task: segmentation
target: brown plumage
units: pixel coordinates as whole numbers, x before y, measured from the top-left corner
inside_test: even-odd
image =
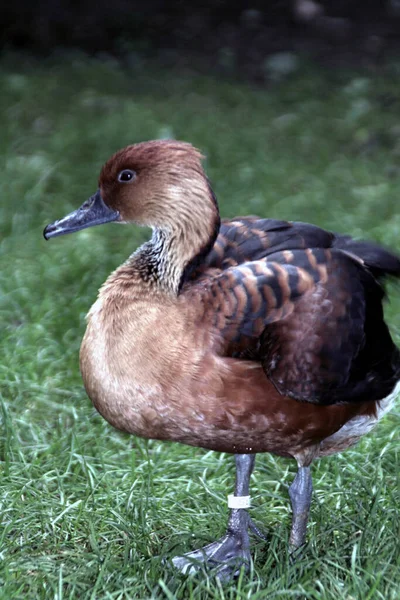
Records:
[[[189,144],[172,141],[154,141],[131,146],[114,154],[100,171],[99,190],[82,208],[45,229],[45,238],[110,220],[153,227],[153,236],[108,278],[88,315],[88,324],[81,350],[81,370],[87,393],[100,413],[116,428],[145,437],[174,441],[237,454],[250,454],[267,451],[296,458],[301,469],[308,466],[314,457],[345,449],[373,426],[389,405],[379,402],[390,395],[400,377],[400,359],[383,319],[381,279],[387,274],[400,275],[400,260],[376,245],[329,233],[312,225],[248,217],[220,223],[217,203],[201,165],[201,154]]]

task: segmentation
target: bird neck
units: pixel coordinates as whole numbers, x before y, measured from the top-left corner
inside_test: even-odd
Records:
[[[207,178],[203,176],[199,177],[186,179],[190,184],[183,186],[169,186],[162,205],[163,209],[162,213],[153,215],[153,233],[152,238],[135,252],[128,261],[142,281],[146,282],[151,286],[177,296],[185,282],[190,276],[193,271],[204,259],[213,246],[219,231],[220,219],[217,201]]]
[[[194,229],[185,227],[185,223],[181,223],[175,227],[166,229],[155,228],[151,239],[140,247],[131,257],[130,262],[142,280],[158,288],[177,296],[185,282],[189,277],[191,273],[201,262],[213,246],[219,230],[219,217],[214,223]]]

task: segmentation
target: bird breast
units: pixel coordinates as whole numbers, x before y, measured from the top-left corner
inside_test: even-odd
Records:
[[[294,455],[302,448],[314,445],[340,428],[346,420],[364,409],[356,405],[319,406],[308,403],[301,403],[279,394],[257,362],[218,356],[205,329],[200,330],[190,322],[180,306],[153,306],[149,303],[121,306],[112,311],[100,299],[94,306],[90,313],[80,355],[82,375],[87,392],[97,410],[116,428],[142,437],[180,442],[209,449],[230,452],[273,452],[284,455]]]

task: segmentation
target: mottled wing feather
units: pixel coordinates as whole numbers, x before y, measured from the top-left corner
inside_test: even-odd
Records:
[[[373,243],[353,239],[349,236],[338,235],[307,223],[282,221],[271,219],[261,219],[257,217],[242,217],[232,220],[222,220],[220,231],[214,246],[197,269],[190,275],[193,280],[210,268],[224,269],[250,261],[267,257],[279,251],[313,248],[331,248],[340,249],[357,258],[368,268],[375,277],[380,278],[389,274],[400,277],[400,259],[389,251]]]
[[[195,277],[209,268],[215,268],[224,269],[250,261],[256,261],[275,253],[279,251],[301,249],[311,247],[330,248],[334,235],[310,224],[274,220],[270,219],[260,219],[256,217],[247,217],[222,221],[220,231],[214,246],[205,259],[202,265],[192,276]]]
[[[203,294],[207,314],[211,319],[213,324],[220,332],[224,354],[233,356],[253,354],[258,352],[260,337],[267,325],[286,319],[293,311],[297,299],[314,288],[316,283],[326,279],[326,262],[330,256],[330,250],[317,249],[313,251],[297,251],[293,253],[282,252],[274,254],[275,261],[266,259],[246,263],[226,269],[211,279]],[[298,264],[291,264],[299,253]]]

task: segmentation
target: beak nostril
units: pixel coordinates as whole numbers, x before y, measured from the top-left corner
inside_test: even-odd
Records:
[[[87,210],[91,208],[95,202],[96,198],[96,195],[94,195],[92,196],[86,200],[78,210],[81,211]]]

